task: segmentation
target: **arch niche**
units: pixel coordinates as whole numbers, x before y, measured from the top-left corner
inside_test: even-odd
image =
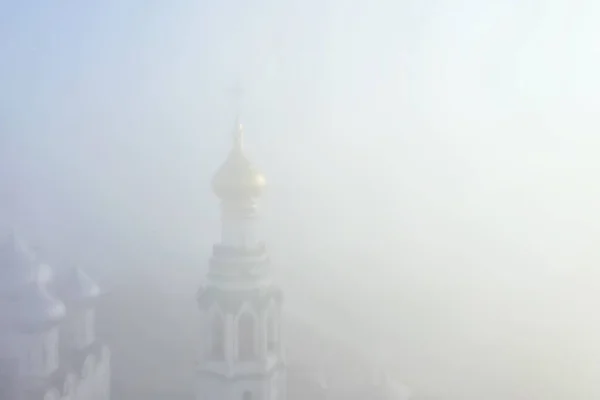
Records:
[[[238,320],[238,359],[242,361],[250,361],[256,359],[256,321],[254,316],[249,312],[243,312],[240,316]]]

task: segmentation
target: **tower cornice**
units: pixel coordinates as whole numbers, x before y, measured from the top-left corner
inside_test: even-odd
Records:
[[[258,310],[265,308],[271,301],[280,304],[283,299],[283,294],[279,286],[271,285],[261,288],[252,288],[237,290],[226,290],[214,285],[207,285],[199,290],[197,296],[198,305],[202,309],[206,310],[216,303],[220,310],[226,313],[233,314],[238,314],[246,303]]]

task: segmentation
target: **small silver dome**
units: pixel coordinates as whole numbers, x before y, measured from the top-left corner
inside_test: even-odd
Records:
[[[81,269],[76,267],[70,269],[62,281],[59,287],[61,297],[68,303],[72,302],[75,303],[82,302],[97,298],[101,293],[100,287],[96,284],[94,280]]]
[[[0,303],[3,313],[10,323],[30,327],[56,322],[64,318],[66,312],[65,305],[50,293],[49,289],[53,276],[53,270],[47,265],[39,262],[26,244],[15,235],[11,233],[0,245]]]
[[[20,294],[14,306],[16,309],[13,314],[15,322],[21,325],[31,326],[35,326],[58,322],[64,318],[66,314],[66,309],[64,303],[49,293],[47,285],[40,279],[29,284]]]

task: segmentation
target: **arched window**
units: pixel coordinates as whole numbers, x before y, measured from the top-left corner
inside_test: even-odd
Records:
[[[242,400],[252,400],[253,398],[252,392],[248,391],[245,391],[242,396]]]
[[[211,357],[214,359],[221,360],[225,358],[225,327],[223,317],[220,315],[215,315],[212,320],[211,343]]]
[[[246,361],[254,359],[256,355],[255,346],[255,321],[253,316],[249,313],[245,313],[240,316],[238,323],[238,356],[240,360]]]
[[[277,347],[277,342],[275,326],[275,320],[272,312],[267,316],[266,321],[267,344],[267,350],[270,352],[275,352]]]

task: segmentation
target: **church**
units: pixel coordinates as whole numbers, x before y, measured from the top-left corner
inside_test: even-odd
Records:
[[[221,400],[382,399],[408,400],[410,396],[406,388],[356,358],[345,358],[344,351],[335,352],[336,345],[308,332],[303,333],[303,343],[288,343],[284,327],[283,291],[272,279],[269,253],[258,229],[258,201],[266,183],[265,178],[248,159],[244,152],[242,127],[237,121],[233,134],[233,145],[226,159],[213,178],[212,189],[220,200],[221,226],[220,242],[213,246],[208,271],[196,295],[201,330],[195,343],[189,345],[189,351],[197,354],[193,383],[186,388],[174,387],[167,394],[154,396],[152,386],[157,377],[143,378],[146,393],[124,395],[111,388],[111,354],[107,345],[95,336],[95,308],[100,297],[105,295],[95,282],[79,268],[55,269],[49,266],[28,248],[24,240],[13,234],[3,241],[0,247],[0,400],[135,400],[139,398]],[[288,348],[308,355],[309,363],[287,358]],[[192,367],[162,364],[158,375]],[[336,361],[329,368],[321,358],[325,356]],[[315,337],[312,354],[308,344],[310,335]],[[130,321],[138,325],[144,321]]]
[[[269,258],[265,244],[257,235],[255,224],[257,211],[256,199],[265,185],[265,179],[252,165],[243,153],[243,129],[239,126],[235,130],[234,144],[228,157],[213,179],[213,190],[221,201],[221,239],[219,244],[214,245],[206,282],[198,292],[198,301],[202,314],[204,331],[198,368],[197,399],[277,399],[286,397],[286,368],[280,328],[282,296],[281,289],[272,282],[269,271]]]
[[[21,238],[12,232],[0,245],[0,400],[110,400],[110,350],[95,335],[95,302],[101,294],[100,288],[79,268],[57,271],[36,256]]]
[[[221,202],[221,242],[214,245],[206,281],[199,290],[197,298],[202,315],[201,347],[197,375],[196,400],[223,399],[231,400],[338,399],[385,399],[406,400],[410,398],[408,390],[402,385],[396,383],[385,373],[351,358],[344,369],[338,361],[333,369],[324,368],[322,360],[314,359],[299,369],[296,360],[287,360],[286,350],[306,343],[287,343],[283,325],[283,293],[271,278],[269,253],[257,227],[257,202],[266,182],[265,178],[246,157],[243,147],[243,127],[237,122],[234,132],[233,146],[227,158],[213,178],[212,187]],[[327,354],[326,347],[335,348],[319,337],[317,345],[322,355]],[[331,354],[329,358],[343,360],[344,354]]]

